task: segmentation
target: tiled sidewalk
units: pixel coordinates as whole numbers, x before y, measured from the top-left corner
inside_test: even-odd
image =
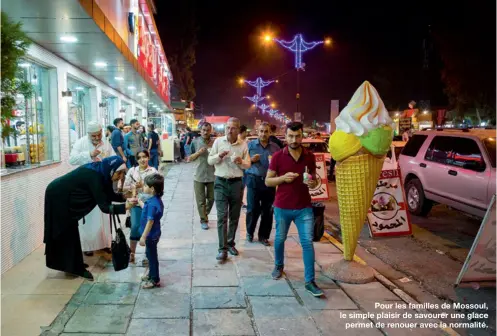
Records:
[[[382,331],[375,329],[345,329],[345,322],[370,322],[370,320],[340,318],[340,313],[367,312],[379,312],[374,306],[374,302],[391,303],[404,303],[399,298],[378,282],[362,285],[337,284],[319,273],[320,268],[341,258],[341,252],[326,240],[315,244],[316,258],[317,282],[325,292],[326,298],[314,298],[304,290],[302,257],[296,229],[292,226],[286,243],[285,278],[278,281],[271,280],[270,275],[273,268],[273,247],[268,248],[258,243],[245,243],[245,217],[243,212],[240,220],[238,244],[239,256],[230,258],[225,264],[219,264],[215,259],[217,252],[217,237],[215,209],[210,217],[210,231],[201,230],[194,200],[192,177],[194,165],[180,164],[172,167],[167,174],[164,201],[167,210],[162,223],[162,236],[159,246],[161,287],[149,290],[140,289],[140,279],[146,268],[134,266],[119,272],[114,272],[112,266],[102,260],[91,269],[96,282],[84,282],[52,324],[41,335],[141,335],[310,335],[422,335],[437,335],[440,331],[395,329]],[[139,247],[137,260],[142,261],[144,248]]]

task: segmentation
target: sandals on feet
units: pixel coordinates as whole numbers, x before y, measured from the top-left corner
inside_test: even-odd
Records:
[[[142,288],[145,289],[149,289],[157,287],[160,287],[160,283],[158,281],[157,283],[150,280],[148,281],[144,284],[143,284]]]

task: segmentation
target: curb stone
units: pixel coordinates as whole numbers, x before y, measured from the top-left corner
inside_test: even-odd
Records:
[[[420,303],[413,298],[408,294],[398,287],[375,269],[373,267],[375,277],[377,281],[381,283],[387,288],[408,304],[421,305]],[[332,244],[340,250],[343,251],[343,245],[325,231],[324,237]],[[462,336],[451,328],[447,327],[448,328],[439,328],[443,333],[448,336]],[[360,258],[356,255],[354,255],[354,261],[366,265],[366,262]],[[413,308],[420,313],[431,313],[427,310],[423,309]],[[433,319],[440,323],[443,322],[438,319]]]

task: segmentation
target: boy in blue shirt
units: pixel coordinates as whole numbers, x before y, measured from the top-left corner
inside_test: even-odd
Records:
[[[157,247],[161,234],[161,219],[163,215],[164,207],[161,197],[163,196],[164,184],[164,177],[159,174],[153,174],[145,177],[144,182],[143,192],[152,196],[144,202],[139,199],[139,205],[143,208],[140,223],[140,231],[141,237],[139,243],[142,246],[146,246],[146,255],[149,262],[149,274],[141,278],[146,282],[141,288],[148,289],[160,286],[159,267]]]

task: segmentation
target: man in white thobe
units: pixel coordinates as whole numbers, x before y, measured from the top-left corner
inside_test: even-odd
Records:
[[[89,122],[87,126],[87,135],[77,140],[72,147],[69,163],[74,166],[80,166],[88,163],[100,161],[106,157],[112,156],[116,155],[110,143],[103,136],[102,126],[95,122]],[[110,248],[112,239],[109,217],[105,214],[96,206],[85,218],[79,221],[79,231],[82,249],[85,255],[89,256],[93,255],[93,251]]]

